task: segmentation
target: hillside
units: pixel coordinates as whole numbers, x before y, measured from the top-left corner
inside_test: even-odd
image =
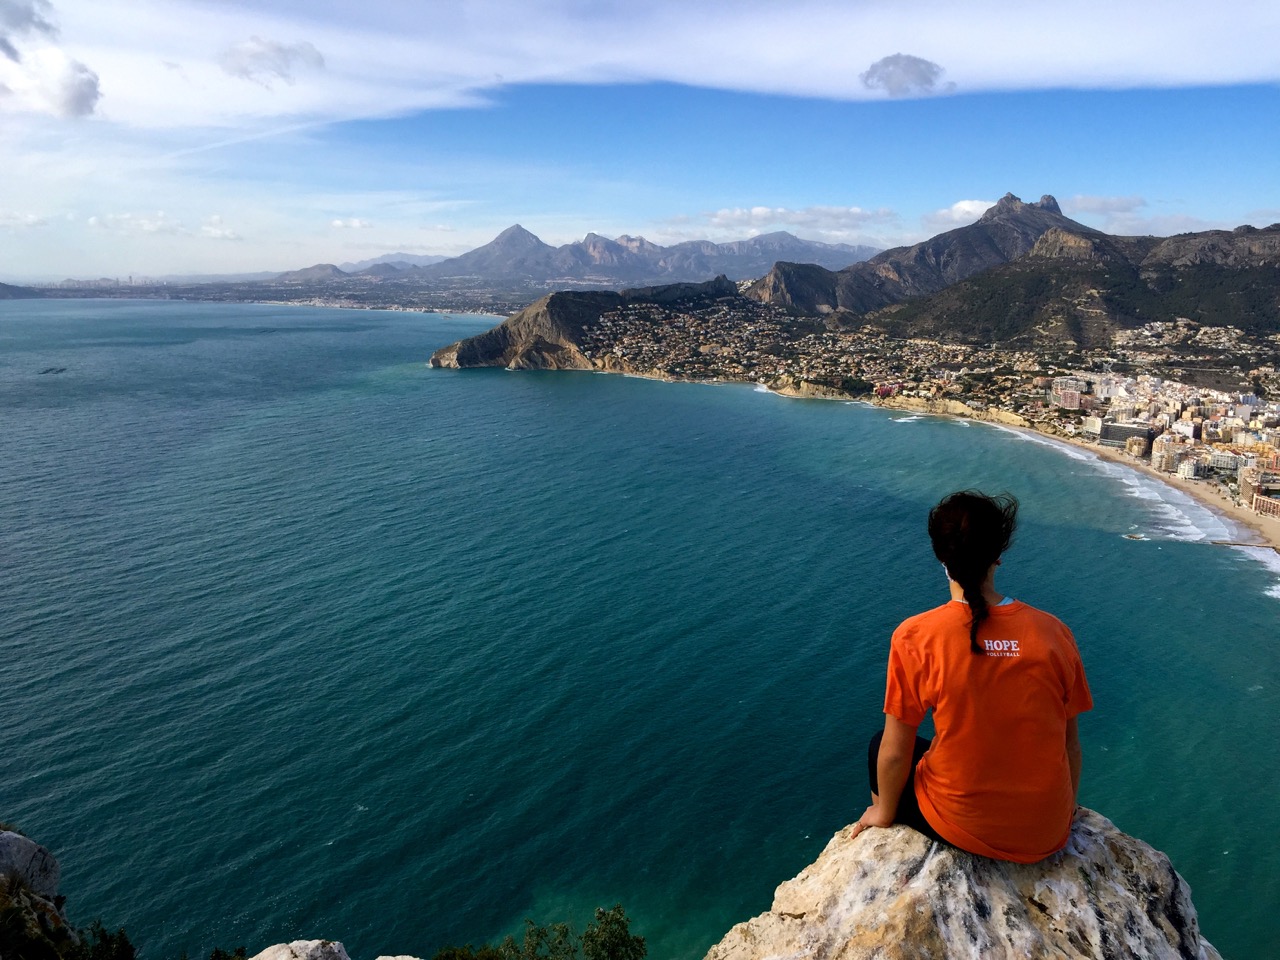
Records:
[[[975,223],[943,233],[917,244],[888,250],[837,272],[783,261],[749,289],[748,295],[763,302],[781,304],[805,313],[842,313],[861,315],[911,298],[938,292],[950,285],[988,269],[1002,265],[1028,253],[1043,234],[1055,228],[1083,236],[1101,234],[1063,216],[1055,198],[1047,195],[1031,205],[1009,193]]]
[[[277,282],[292,283],[308,283],[346,277],[346,273],[333,264],[317,264],[311,267],[279,274],[273,279]]]
[[[0,283],[0,300],[17,299],[28,299],[39,298],[43,296],[41,292],[25,287]]]
[[[1112,237],[1095,232],[1049,231],[1024,256],[961,281],[937,293],[871,313],[861,320],[894,335],[1018,346],[1070,345],[1083,349],[1107,348],[1118,332],[1151,323],[1189,320],[1199,324],[1235,328],[1260,337],[1280,332],[1280,224],[1262,230],[1250,227],[1170,237]]]
[[[624,304],[670,305],[676,303],[691,304],[738,298],[737,286],[722,276],[703,284],[678,284],[613,292],[609,291],[558,292],[542,298],[487,332],[455,343],[436,352],[430,359],[431,366],[449,368],[486,367],[507,367],[513,369],[593,369],[593,364],[581,351],[586,330],[606,312]]]

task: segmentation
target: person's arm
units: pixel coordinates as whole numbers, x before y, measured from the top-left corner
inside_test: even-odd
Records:
[[[873,796],[873,802],[860,818],[855,828],[855,835],[867,827],[886,827],[893,824],[900,798],[911,771],[917,728],[906,723],[890,714],[886,714],[884,731],[877,760],[877,777],[879,792]]]
[[[1066,734],[1066,747],[1073,793],[1073,806],[1078,804],[1078,797],[1082,768],[1082,752],[1079,737],[1077,717],[1072,717],[1067,721]]]

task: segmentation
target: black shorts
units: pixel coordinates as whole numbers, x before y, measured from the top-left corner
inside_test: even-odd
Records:
[[[943,843],[947,842],[930,826],[919,808],[914,788],[914,778],[916,765],[930,746],[931,740],[916,736],[909,775],[900,798],[894,820],[895,824],[903,824],[911,827],[932,840]],[[868,751],[868,767],[870,788],[873,794],[879,794],[877,768],[879,751],[883,734],[882,729],[871,738]]]

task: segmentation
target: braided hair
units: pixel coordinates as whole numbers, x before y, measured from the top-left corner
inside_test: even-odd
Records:
[[[982,655],[984,651],[977,641],[978,628],[989,616],[988,604],[982,590],[987,572],[1010,545],[1016,525],[1018,503],[1011,495],[1003,494],[992,497],[973,490],[965,490],[948,495],[929,512],[928,529],[934,553],[944,566],[950,579],[959,584],[971,611],[970,637],[972,653]]]

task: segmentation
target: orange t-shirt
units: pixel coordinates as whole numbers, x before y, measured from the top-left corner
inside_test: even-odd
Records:
[[[970,651],[968,605],[955,600],[902,622],[892,637],[884,712],[915,728],[932,708],[936,735],[915,770],[915,790],[921,813],[938,834],[955,846],[986,857],[1029,863],[1043,859],[1066,845],[1075,808],[1066,747],[1067,720],[1093,706],[1076,644],[1070,630],[1055,617],[1020,602],[990,607],[990,617],[980,626],[978,641],[987,652],[981,656]]]

